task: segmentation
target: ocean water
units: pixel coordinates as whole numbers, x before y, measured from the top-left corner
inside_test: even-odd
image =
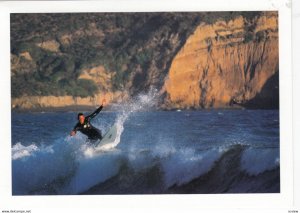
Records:
[[[85,143],[85,136],[79,133],[74,137],[67,136],[76,122],[76,112],[18,113],[12,112],[12,189],[13,195],[42,195],[95,194],[167,194],[174,193],[179,194],[202,193],[280,193],[279,121],[279,110],[212,110],[190,111],[153,111],[147,108],[149,99],[145,96],[112,112],[102,112],[91,122],[105,133],[116,122],[118,127],[118,137],[109,149],[94,148]]]

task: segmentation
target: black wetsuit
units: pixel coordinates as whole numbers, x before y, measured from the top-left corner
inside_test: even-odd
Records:
[[[100,140],[102,139],[102,135],[100,130],[91,125],[90,121],[91,121],[92,117],[93,118],[102,110],[103,106],[101,105],[100,107],[91,114],[85,117],[84,123],[82,124],[79,122],[77,123],[73,129],[74,132],[79,131],[84,134],[87,135],[90,142],[94,142],[98,140],[99,138]]]

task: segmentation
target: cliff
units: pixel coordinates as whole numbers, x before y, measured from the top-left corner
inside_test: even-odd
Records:
[[[241,16],[227,22],[221,20],[211,24],[201,23],[187,40],[172,62],[169,73],[164,86],[166,94],[165,103],[166,107],[173,108],[189,108],[230,107],[235,104],[252,107],[273,108],[278,108],[278,73],[279,69],[278,44],[278,20],[277,13],[267,12],[249,22],[248,20]],[[270,86],[266,86],[268,80],[274,81]]]
[[[278,14],[274,12],[198,12],[193,13],[122,13],[56,14],[11,14],[11,65],[12,109],[43,109],[48,107],[97,106],[101,98],[106,97],[111,102],[120,102],[147,90],[151,87],[157,88],[161,95],[158,107],[164,109],[185,108],[190,109],[235,107],[239,106],[253,108],[278,108],[279,99],[278,60]]]

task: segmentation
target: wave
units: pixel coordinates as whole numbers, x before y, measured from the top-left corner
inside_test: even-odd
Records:
[[[57,140],[51,146],[43,147],[38,147],[33,144],[27,147],[20,144],[13,145],[12,177],[13,194],[56,194],[57,192],[56,188],[66,183],[68,177],[71,177],[75,173],[77,166],[75,162],[76,154],[76,143],[71,144],[64,140]]]
[[[114,142],[104,147],[95,148],[85,143],[85,137],[79,133],[74,137],[68,137],[56,139],[50,146],[39,146],[35,144],[25,146],[20,143],[13,145],[12,150],[12,171],[13,195],[34,194],[75,194],[87,189],[95,184],[100,182],[110,177],[118,172],[119,165],[118,162],[120,157],[116,148],[121,141],[121,136],[124,129],[124,123],[132,113],[149,108],[155,103],[156,89],[152,89],[146,94],[141,94],[127,103],[123,104],[122,108],[118,108],[118,114],[115,123],[117,127],[117,137]],[[99,127],[99,124],[94,125]]]
[[[178,193],[235,193],[280,192],[279,147],[255,147],[249,142],[239,141],[235,138],[227,139],[221,146],[216,144],[206,144],[204,148],[187,147],[182,143],[179,147],[172,139],[161,138],[145,147],[141,148],[138,141],[134,143],[127,143],[128,141],[122,141],[122,134],[124,130],[124,124],[131,114],[140,111],[144,111],[152,107],[156,102],[156,90],[150,90],[149,94],[142,94],[122,106],[124,108],[118,108],[119,112],[114,122],[117,126],[118,138],[107,147],[95,148],[86,144],[84,136],[79,134],[74,137],[63,137],[56,140],[49,146],[41,146],[34,144],[27,146],[17,143],[12,148],[12,183],[14,195],[69,194],[135,194]],[[117,145],[121,143],[127,144],[121,148]]]
[[[27,146],[27,147],[22,145],[21,143],[19,143],[15,144],[12,148],[12,159],[15,160],[32,155],[32,153],[33,153],[40,149],[34,144]]]
[[[173,150],[164,154],[153,155],[150,150],[146,150],[136,153],[136,158],[142,158],[142,167],[140,167],[129,157],[121,161],[119,169],[115,175],[83,192],[80,194],[172,194],[221,193],[280,193],[280,177],[279,166],[277,162],[278,156],[274,155],[265,156],[270,163],[273,159],[275,163],[255,174],[249,174],[243,167],[242,158],[247,158],[245,151],[250,147],[243,145],[231,145],[224,149],[214,149],[196,154],[194,150],[187,149]],[[152,159],[148,156],[152,156]]]
[[[278,150],[272,148],[262,149],[254,149],[246,145],[238,144],[204,150],[197,150],[183,147],[179,149],[169,145],[153,147],[149,149],[140,149],[132,147],[126,151],[115,148],[105,152],[94,152],[93,156],[86,155],[84,148],[85,144],[81,144],[78,149],[69,143],[52,146],[51,151],[37,150],[28,157],[19,158],[13,161],[13,177],[18,179],[13,181],[14,194],[131,194],[166,193],[200,193],[275,192],[279,192],[279,162]],[[253,161],[254,156],[260,156],[258,160]],[[28,163],[23,163],[28,159]]]
[[[186,183],[181,185],[175,184],[168,188],[167,192],[170,193],[280,193],[280,168],[278,162],[278,156],[276,151],[267,149],[262,152],[273,153],[266,155],[260,155],[263,153],[257,149],[256,156],[263,161],[258,161],[252,162],[253,165],[249,167],[246,166],[245,161],[249,162],[253,159],[247,154],[253,148],[242,145],[234,145],[220,156],[220,158],[216,161],[208,172],[198,176]],[[264,161],[271,162],[267,165],[259,166]],[[255,170],[257,172],[252,172],[254,167],[260,168]]]

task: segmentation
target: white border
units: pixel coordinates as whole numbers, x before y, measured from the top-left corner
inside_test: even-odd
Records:
[[[56,2],[52,1],[46,2],[35,1],[27,2],[0,2],[0,24],[1,28],[0,41],[0,53],[1,74],[0,83],[1,117],[6,123],[1,125],[0,132],[1,137],[0,146],[0,210],[27,210],[49,212],[60,210],[82,211],[87,208],[99,209],[109,211],[118,210],[124,212],[136,212],[171,211],[197,212],[204,209],[208,212],[247,212],[255,212],[259,209],[265,212],[286,212],[293,209],[293,165],[292,122],[292,87],[291,52],[291,10],[289,0],[253,0],[249,1],[239,0],[165,0],[161,1],[157,0],[148,1],[136,0],[104,0],[102,1],[78,1]],[[145,12],[154,11],[250,11],[253,10],[279,10],[279,55],[280,61],[279,65],[280,73],[280,149],[281,181],[281,193],[275,194],[254,194],[186,195],[164,195],[96,196],[11,196],[11,164],[10,93],[10,56],[9,13],[58,12],[136,12],[141,11]]]
[[[292,48],[293,52],[293,91],[293,137],[294,144],[293,148],[294,154],[294,203],[300,210],[300,155],[295,153],[300,153],[300,143],[299,145],[300,137],[300,111],[299,113],[300,105],[300,98],[299,94],[300,88],[300,72],[299,74],[300,66],[300,28],[297,26],[300,26],[300,1],[293,1],[292,28],[292,40],[293,44]]]

